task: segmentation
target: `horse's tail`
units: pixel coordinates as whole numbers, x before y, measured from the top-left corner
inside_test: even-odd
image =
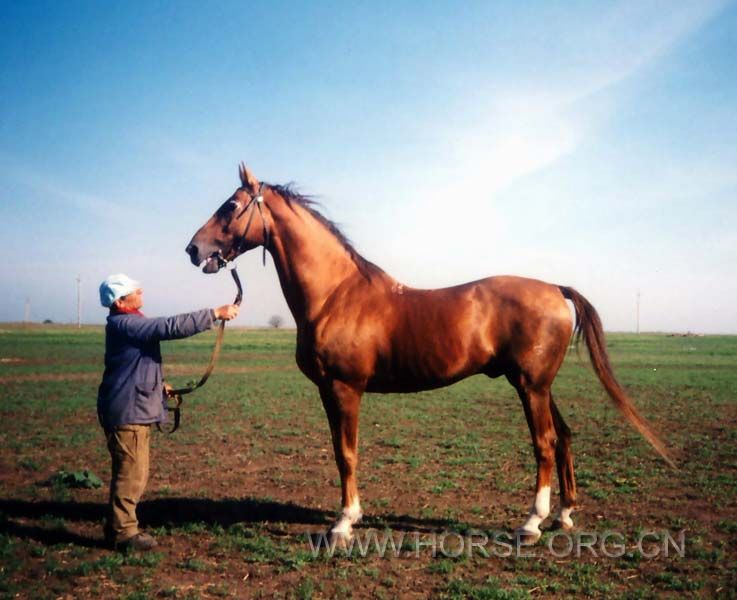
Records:
[[[574,333],[576,345],[582,337],[588,349],[592,365],[601,383],[616,406],[627,420],[638,430],[671,467],[676,467],[665,445],[643,417],[639,413],[617,380],[608,357],[602,324],[598,313],[588,300],[573,288],[564,286],[558,286],[565,298],[571,300],[575,308],[576,318]]]

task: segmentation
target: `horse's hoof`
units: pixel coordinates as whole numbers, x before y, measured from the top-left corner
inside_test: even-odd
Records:
[[[531,531],[519,528],[519,529],[515,530],[515,536],[520,546],[530,546],[535,544],[540,538],[542,534],[539,530],[537,531]]]
[[[567,522],[560,519],[555,519],[551,526],[551,531],[563,531],[567,532],[573,530],[573,521]]]
[[[348,546],[353,538],[353,530],[345,531],[337,531],[331,530],[329,533],[329,539],[330,545],[338,549],[347,549]]]

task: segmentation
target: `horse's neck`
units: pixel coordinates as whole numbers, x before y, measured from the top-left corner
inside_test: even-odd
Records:
[[[290,207],[282,197],[274,193],[274,199],[267,198],[273,222],[274,236],[269,249],[272,255],[286,301],[298,325],[308,322],[317,315],[330,295],[342,282],[359,270],[344,246],[306,209],[294,201]]]

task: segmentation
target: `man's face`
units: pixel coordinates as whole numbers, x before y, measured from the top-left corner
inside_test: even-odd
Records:
[[[134,310],[140,309],[143,305],[143,291],[141,287],[132,292],[116,300],[115,305],[119,308]]]

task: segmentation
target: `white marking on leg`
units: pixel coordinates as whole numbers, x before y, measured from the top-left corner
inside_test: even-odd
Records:
[[[570,516],[573,510],[572,506],[567,508],[561,508],[560,513],[558,519],[563,526],[567,528],[573,528],[573,522]]]
[[[343,509],[341,516],[331,529],[331,534],[350,535],[352,531],[352,526],[362,519],[363,514],[358,496],[356,497],[350,506]]]
[[[550,486],[542,486],[536,495],[535,502],[531,508],[528,518],[521,529],[525,531],[540,534],[539,525],[548,517],[550,510]]]
[[[362,518],[363,514],[361,507],[359,498],[357,496],[348,508],[343,509],[343,515],[349,519],[351,524],[355,524]]]

